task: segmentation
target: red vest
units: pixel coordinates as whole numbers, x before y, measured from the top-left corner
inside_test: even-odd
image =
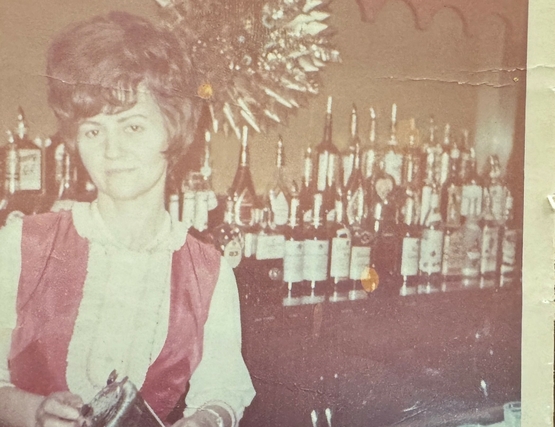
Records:
[[[88,241],[79,236],[74,226],[70,212],[59,212],[26,217],[23,221],[21,252],[22,264],[17,299],[17,325],[13,332],[9,360],[9,365],[12,383],[20,389],[41,395],[47,395],[53,392],[68,390],[66,375],[68,349],[82,296],[88,261]],[[213,291],[218,277],[220,265],[220,254],[216,249],[188,235],[185,244],[172,255],[171,296],[168,335],[160,355],[149,368],[140,393],[163,421],[185,391],[187,383],[202,357],[203,332]]]

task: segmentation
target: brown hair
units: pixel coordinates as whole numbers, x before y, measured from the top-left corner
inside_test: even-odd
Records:
[[[106,15],[97,16],[73,26],[56,37],[52,43],[47,55],[48,101],[59,122],[60,132],[69,147],[73,149],[78,126],[83,119],[102,113],[112,114],[132,108],[137,101],[138,86],[143,83],[157,102],[166,120],[166,125],[170,136],[167,154],[170,173],[185,154],[194,134],[195,100],[193,86],[193,71],[191,63],[173,32],[153,24],[146,19],[124,12],[112,12]]]

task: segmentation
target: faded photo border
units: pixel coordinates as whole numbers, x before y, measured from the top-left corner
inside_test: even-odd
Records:
[[[555,193],[555,175],[553,170],[555,154],[555,4],[552,0],[529,0],[527,79],[525,169],[524,222],[523,245],[523,324],[522,347],[522,374],[523,426],[528,427],[550,426],[554,424],[553,367],[554,348],[553,343],[553,309],[555,213],[547,202],[547,195]]]

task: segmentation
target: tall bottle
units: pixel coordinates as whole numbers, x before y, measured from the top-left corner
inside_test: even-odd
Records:
[[[241,227],[249,226],[253,224],[253,210],[257,202],[257,197],[251,174],[249,163],[248,134],[248,126],[243,126],[242,139],[239,164],[234,178],[229,193],[236,201],[235,210],[235,223]]]
[[[303,272],[304,258],[303,249],[304,245],[303,224],[302,213],[300,207],[299,193],[296,184],[292,184],[291,197],[288,223],[284,230],[284,248],[283,271],[283,281],[287,284],[288,292],[290,295],[295,285],[303,282]]]
[[[23,111],[19,106],[17,121],[17,129],[15,141],[17,148],[19,159],[19,165],[20,171],[19,184],[20,190],[26,194],[39,194],[43,189],[43,150],[30,139],[27,134],[28,133]]]
[[[385,171],[385,162],[382,158],[378,163],[378,167],[373,175],[367,183],[366,204],[371,215],[375,205],[386,200],[392,201],[397,188],[394,177],[393,177]]]
[[[207,205],[208,211],[212,211],[218,206],[218,202],[216,194],[212,186],[212,175],[211,152],[211,133],[207,129],[204,134],[204,142],[202,160],[199,172],[200,172],[201,180],[199,187],[200,191],[206,192],[207,196]]]
[[[466,252],[464,246],[464,227],[460,227],[462,222],[460,212],[460,188],[455,185],[451,186],[450,179],[443,186],[448,190],[443,192],[442,199],[442,216],[444,219],[444,236],[443,247],[442,268],[441,273],[444,280],[447,281],[457,280],[461,278],[466,256]],[[457,170],[452,165],[452,171]],[[457,175],[453,180],[459,180]],[[443,204],[444,200],[447,203]]]
[[[346,216],[342,217],[347,224],[352,224],[356,215],[357,205],[362,197],[363,203],[366,203],[367,196],[366,193],[366,184],[361,169],[360,144],[355,142],[354,148],[354,158],[353,169],[346,186],[344,194],[348,193],[349,197],[346,201]]]
[[[377,132],[376,129],[376,114],[374,108],[370,107],[370,128],[369,133],[368,142],[361,150],[361,168],[364,178],[368,181],[374,173],[374,169],[377,164],[377,159],[378,157],[376,147]]]
[[[356,153],[355,152],[355,148],[358,144],[360,152],[360,139],[358,132],[358,119],[356,106],[357,105],[353,104],[351,113],[350,128],[350,133],[349,144],[346,151],[342,154],[342,167],[343,175],[342,184],[344,188],[347,184],[353,171],[354,167]],[[360,153],[358,154],[360,157]],[[358,161],[360,162],[360,158]]]
[[[508,192],[506,199],[504,222],[502,229],[499,260],[499,272],[501,276],[514,276],[518,270],[518,266],[520,262],[521,256],[520,252],[522,243],[522,239],[519,221],[514,214],[514,199],[510,192]]]
[[[332,141],[332,99],[331,95],[328,99],[325,119],[324,132],[324,136],[320,144],[316,145],[316,190],[322,194],[322,200],[325,217],[334,208],[335,198],[334,190],[336,182],[340,182],[341,172],[341,157],[339,151]]]
[[[482,230],[479,223],[480,217],[478,210],[478,200],[475,198],[471,198],[469,202],[469,206],[467,214],[465,217],[463,229],[463,245],[465,254],[465,258],[463,266],[462,273],[465,278],[476,278],[480,276],[480,263]]]
[[[500,227],[499,223],[495,218],[492,211],[492,200],[488,190],[484,189],[483,208],[481,223],[482,234],[481,239],[480,266],[480,274],[485,278],[494,277],[497,273],[498,265],[499,247]]]
[[[402,221],[399,226],[399,232],[401,240],[401,248],[400,261],[397,275],[402,278],[402,287],[400,291],[401,296],[409,293],[407,287],[416,285],[418,278],[419,269],[420,241],[421,235],[419,227],[417,223],[417,198],[409,188],[404,204],[401,210],[402,216]]]
[[[403,155],[402,178],[402,185],[406,188],[410,188],[413,192],[418,188],[419,184],[418,185],[421,161],[419,150],[416,145],[417,132],[415,118],[410,118],[410,131],[408,144],[404,157]]]
[[[371,252],[374,235],[373,236],[366,212],[366,207],[363,198],[359,196],[357,199],[355,214],[353,221],[350,225],[351,231],[351,254],[349,266],[349,278],[351,282],[351,290],[349,295],[350,299],[356,299],[360,296],[365,295],[362,281],[372,276],[373,265]],[[348,191],[347,198],[351,197]]]
[[[242,247],[243,241],[242,234],[239,228],[235,223],[234,218],[234,209],[235,203],[231,196],[227,196],[223,222],[211,230],[214,243],[232,268],[236,268],[240,263],[242,259]]]
[[[304,235],[304,263],[303,274],[305,282],[309,285],[312,296],[317,295],[321,295],[325,293],[326,283],[328,279],[329,250],[330,243],[325,224],[323,204],[323,197],[321,193],[315,193],[312,216],[312,220],[310,226],[306,228]]]
[[[470,207],[473,202],[475,206],[476,215],[480,215],[482,208],[482,187],[481,180],[476,169],[476,156],[475,151],[472,147],[470,150],[470,158],[468,162],[465,166],[465,169],[462,173],[463,181],[462,183],[461,216],[468,216],[470,211]]]
[[[441,188],[440,207],[440,211],[444,222],[447,227],[454,228],[458,228],[461,224],[462,186],[456,162],[451,162],[449,175]]]
[[[263,261],[259,268],[263,268],[267,272],[267,276],[272,280],[281,280],[283,271],[283,261],[285,246],[285,238],[281,231],[277,229],[273,220],[273,214],[268,200],[262,209],[262,214],[259,231],[256,240],[256,246],[255,259],[259,261]]]
[[[423,225],[421,241],[419,266],[420,274],[424,279],[426,292],[434,289],[434,285],[438,284],[441,274],[441,266],[443,246],[443,237],[444,233],[442,228],[441,217],[439,210],[439,193],[434,186],[431,196],[430,207],[425,217]]]
[[[331,241],[331,248],[329,274],[331,283],[335,288],[342,283],[347,283],[349,278],[349,273],[351,250],[351,234],[346,222],[346,218],[344,205],[343,194],[339,186],[336,189],[335,214],[335,221],[329,226],[329,234]]]
[[[431,210],[432,195],[434,191],[438,191],[438,187],[435,178],[435,157],[432,151],[429,151],[426,159],[423,184],[420,191],[420,210],[419,219],[420,225],[424,225],[426,217]]]
[[[485,183],[484,184],[484,193],[487,191],[489,195],[491,206],[491,213],[495,221],[499,224],[503,224],[505,217],[505,212],[507,192],[508,192],[507,188],[501,177],[501,173],[502,173],[499,159],[497,155],[490,155],[488,158]]]
[[[390,137],[388,143],[388,148],[384,156],[385,168],[385,172],[392,176],[394,178],[396,186],[400,186],[402,178],[402,171],[403,157],[400,151],[396,133],[397,133],[397,105],[393,103],[391,118],[391,128]]]
[[[277,145],[276,162],[276,169],[274,178],[271,186],[272,190],[270,199],[270,203],[273,215],[275,225],[278,227],[286,226],[289,216],[289,205],[291,197],[286,180],[284,168],[284,154],[283,141],[280,134]]]
[[[421,162],[420,169],[423,173],[427,169],[428,165],[436,156],[436,128],[433,115],[429,118],[428,137],[424,142],[421,147]],[[432,164],[432,168],[434,167]]]
[[[311,220],[313,201],[313,196],[315,188],[313,180],[313,172],[314,172],[312,147],[307,147],[304,155],[303,164],[303,171],[301,187],[299,194],[299,198],[300,208],[303,220],[303,224],[309,224]]]
[[[450,134],[451,130],[450,124],[446,123],[444,130],[444,137],[442,147],[442,151],[439,157],[439,165],[438,178],[437,180],[439,185],[442,186],[447,179],[450,172],[451,160],[451,149],[452,147]]]

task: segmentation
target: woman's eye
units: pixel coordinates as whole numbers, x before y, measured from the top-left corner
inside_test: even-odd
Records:
[[[85,136],[90,139],[92,139],[99,135],[99,133],[100,133],[98,129],[93,129],[85,132]]]
[[[138,125],[129,125],[126,129],[127,132],[132,133],[136,133],[140,132],[144,129],[142,126]]]

